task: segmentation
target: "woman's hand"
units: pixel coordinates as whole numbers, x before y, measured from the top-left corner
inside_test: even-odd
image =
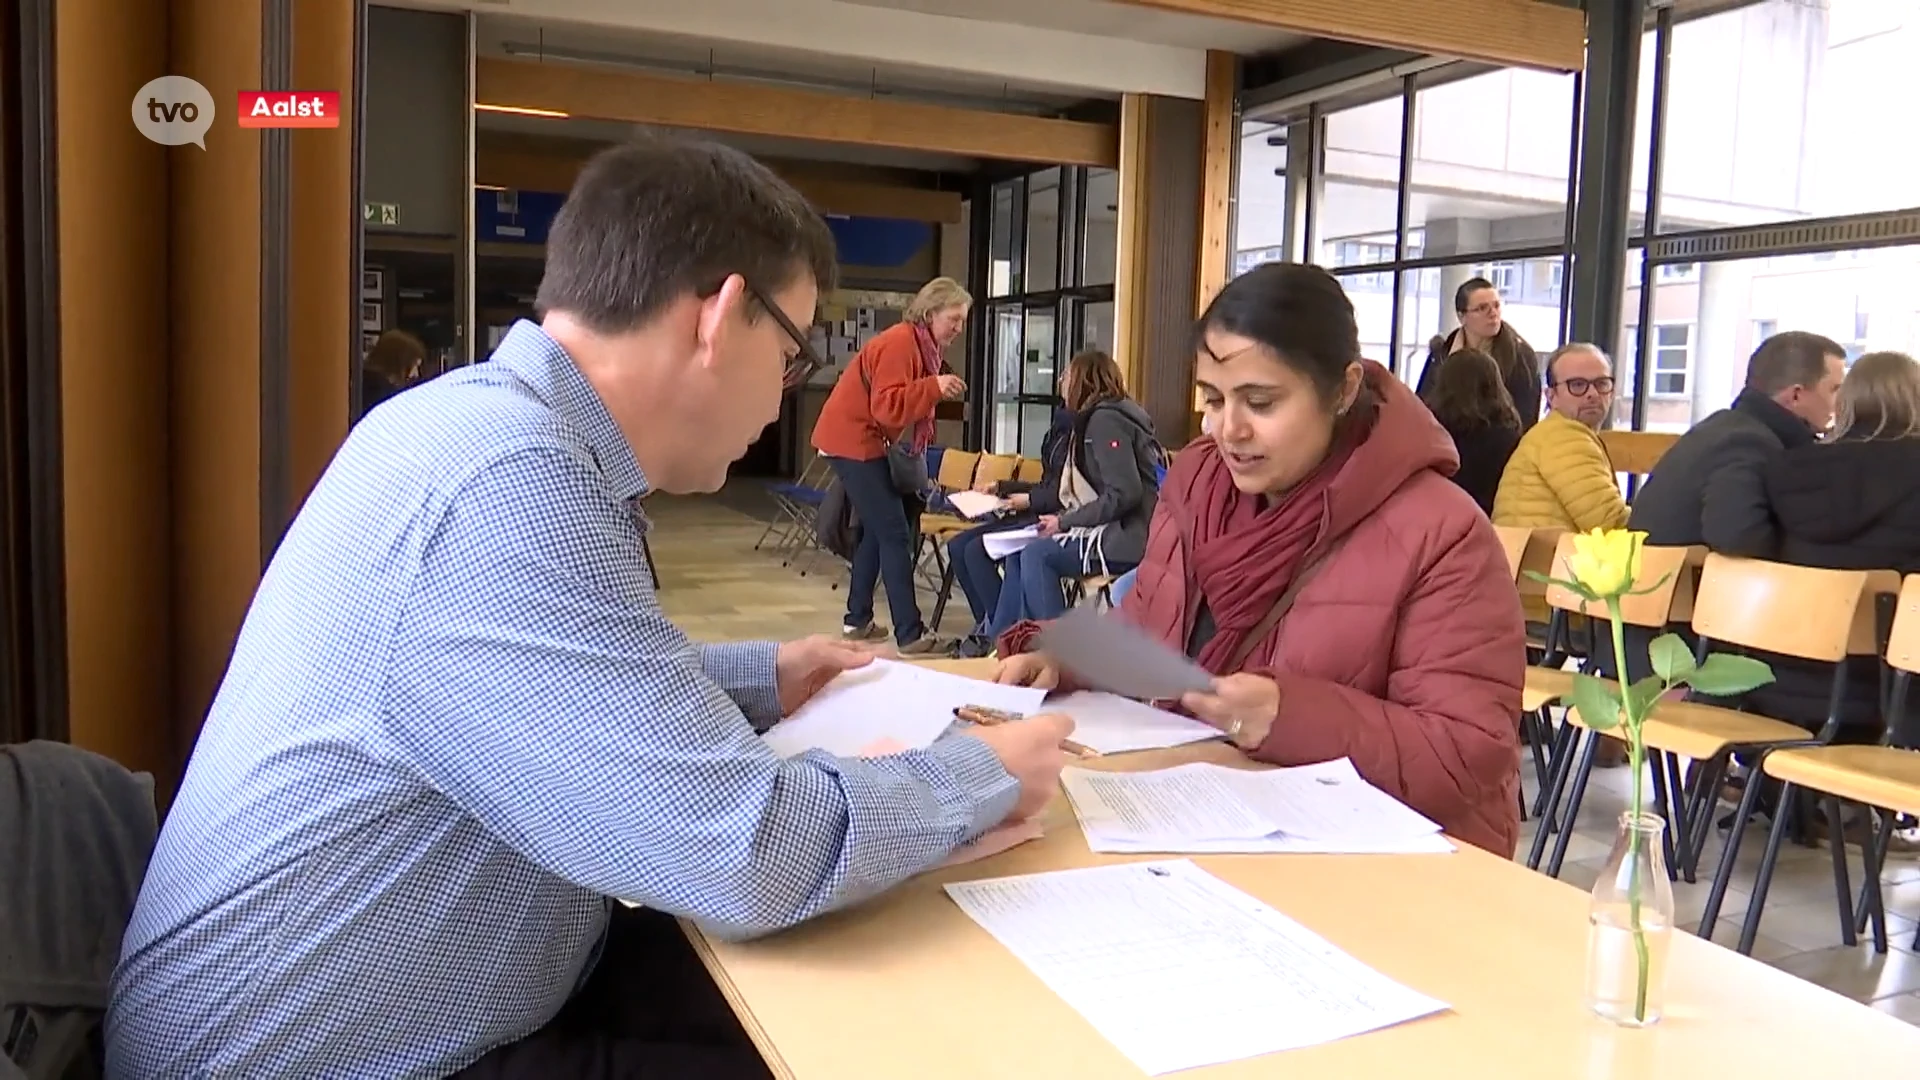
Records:
[[[962,397],[966,391],[966,384],[959,376],[948,373],[944,373],[937,376],[941,397],[945,400],[956,400]]]
[[[1241,673],[1217,679],[1211,692],[1186,694],[1180,702],[1193,715],[1225,732],[1231,742],[1243,749],[1252,750],[1265,741],[1277,716],[1281,701],[1280,689],[1275,681],[1267,677],[1249,673]]]
[[[1029,493],[1021,492],[1006,497],[1007,505],[1012,509],[1018,511],[1030,510],[1031,500]]]
[[[1059,665],[1044,653],[1030,652],[1003,659],[996,670],[992,681],[999,684],[1030,687],[1051,690],[1058,687],[1060,676]]]
[[[1057,535],[1062,531],[1058,515],[1040,515],[1036,525],[1038,535],[1042,537],[1049,537]]]

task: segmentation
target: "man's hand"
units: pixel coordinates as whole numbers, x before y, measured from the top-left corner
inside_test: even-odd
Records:
[[[1226,732],[1230,741],[1244,749],[1255,749],[1266,739],[1276,718],[1281,701],[1280,688],[1271,678],[1250,673],[1241,673],[1217,679],[1211,693],[1189,693],[1181,698],[1181,704],[1196,717]]]
[[[974,727],[966,732],[967,736],[979,739],[992,749],[1004,767],[1020,784],[1020,796],[1006,820],[1010,822],[1023,821],[1044,810],[1058,787],[1061,771],[1070,758],[1060,745],[1074,730],[1072,718],[1058,714],[1040,714],[1022,720],[989,726]]]
[[[1049,537],[1057,535],[1061,532],[1060,516],[1049,514],[1039,516],[1036,526],[1038,535],[1042,537]]]
[[[826,635],[816,635],[796,641],[781,644],[776,651],[776,680],[782,718],[791,716],[807,701],[841,672],[863,666],[871,662],[875,655],[873,650]]]

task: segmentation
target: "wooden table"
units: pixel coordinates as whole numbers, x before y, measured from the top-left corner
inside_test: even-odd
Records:
[[[1913,1075],[1920,1066],[1920,1029],[1686,933],[1674,935],[1665,1021],[1646,1031],[1624,1031],[1593,1018],[1583,1003],[1588,894],[1477,849],[1440,856],[1193,856],[1196,864],[1290,916],[1383,973],[1453,1006],[1449,1013],[1351,1039],[1177,1074],[1182,1077],[1359,1080],[1442,1077],[1509,1078],[1782,1078]],[[688,930],[713,975],[777,1076],[794,1080],[1137,1078],[1139,1070],[944,895],[942,883],[1144,858],[1092,855],[1063,796],[1045,812],[1046,837],[987,860],[925,875],[882,897],[762,941],[729,945]],[[1231,747],[1209,745],[1092,760],[1090,767],[1135,770],[1198,760],[1245,763]]]

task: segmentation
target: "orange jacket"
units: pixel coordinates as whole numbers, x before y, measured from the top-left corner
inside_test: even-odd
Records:
[[[941,398],[938,376],[923,375],[921,357],[912,324],[902,322],[875,335],[840,375],[822,408],[812,434],[812,445],[823,454],[853,460],[875,460],[885,455],[882,437],[894,440],[919,421],[931,419]]]

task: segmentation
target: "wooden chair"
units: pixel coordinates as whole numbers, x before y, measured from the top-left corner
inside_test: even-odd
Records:
[[[1548,863],[1548,876],[1559,876],[1573,830],[1564,824],[1577,820],[1599,745],[1576,709],[1569,709],[1548,756],[1552,767],[1536,808],[1542,819],[1525,865],[1538,870],[1555,822],[1563,822]],[[1627,625],[1658,630],[1692,614],[1693,578],[1688,571],[1693,548],[1641,548],[1639,577],[1634,578],[1634,594],[1620,598],[1620,618]],[[1567,635],[1567,623],[1575,614],[1590,620],[1597,635],[1607,631],[1611,615],[1602,601],[1590,603],[1564,586],[1546,585],[1546,601],[1556,623],[1549,635],[1548,666],[1529,666],[1521,702],[1540,701],[1540,708],[1571,695],[1573,674],[1552,663],[1566,654],[1560,640]],[[1667,823],[1667,863],[1678,865],[1681,814],[1678,808],[1678,765],[1668,772],[1666,759],[1653,760],[1653,799]],[[1551,573],[1560,578],[1573,577],[1567,566],[1574,552],[1574,538],[1565,532],[1556,538]],[[1573,781],[1564,816],[1556,811],[1570,777]],[[1653,748],[1653,718],[1644,725],[1649,749]],[[1620,739],[1620,732],[1612,729],[1606,736]],[[1806,733],[1794,727],[1791,738]],[[1593,669],[1590,660],[1581,669]]]
[[[1651,473],[1659,461],[1678,439],[1676,434],[1661,432],[1627,431],[1606,430],[1599,433],[1600,440],[1616,472],[1644,475]]]
[[[1886,847],[1898,814],[1920,815],[1920,747],[1900,744],[1912,674],[1920,671],[1920,575],[1909,575],[1892,598],[1887,591],[1888,573],[1870,575],[1863,595],[1873,601],[1877,624],[1885,624],[1885,662],[1894,673],[1891,691],[1883,705],[1884,732],[1876,745],[1804,745],[1774,748],[1759,763],[1758,772],[1783,784],[1739,939],[1738,951],[1749,953],[1757,936],[1788,815],[1783,811],[1796,789],[1815,794],[1824,808],[1844,945],[1853,946],[1864,923],[1871,921],[1875,951],[1884,954],[1889,949],[1879,880]],[[1857,803],[1869,809],[1873,826],[1862,856],[1863,888],[1859,904],[1853,902],[1848,880],[1841,803]],[[1729,873],[1740,837],[1731,835],[1721,865]],[[1717,875],[1715,893],[1726,887]],[[1760,786],[1757,780],[1749,781],[1750,793]],[[1858,655],[1857,637],[1848,652]],[[1743,811],[1748,810],[1749,796],[1743,796]],[[1703,917],[1703,929],[1710,934],[1711,926]],[[1854,630],[1860,629],[1857,607]],[[1920,950],[1920,932],[1913,945]]]
[[[1015,479],[1025,483],[1037,484],[1041,482],[1044,476],[1044,463],[1038,459],[1021,458],[1016,468]]]

